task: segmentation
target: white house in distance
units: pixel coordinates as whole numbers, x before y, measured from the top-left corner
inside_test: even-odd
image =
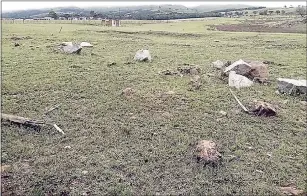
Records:
[[[121,21],[120,20],[116,20],[110,19],[112,20],[106,19],[104,20],[102,20],[103,25],[108,26],[117,27],[121,26]]]

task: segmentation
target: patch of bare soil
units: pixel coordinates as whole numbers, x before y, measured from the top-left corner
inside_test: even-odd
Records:
[[[228,24],[216,25],[214,26],[216,30],[221,31],[240,32],[259,32],[278,33],[306,33],[306,24],[305,24],[301,22],[287,22],[285,23],[273,25],[269,25],[264,23],[250,23],[232,24]]]

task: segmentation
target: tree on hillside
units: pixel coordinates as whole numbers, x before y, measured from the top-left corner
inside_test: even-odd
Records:
[[[282,10],[281,13],[283,15],[286,13],[285,10]]]
[[[306,24],[307,20],[307,12],[306,7],[302,7],[304,6],[300,7],[297,7],[296,9],[296,13],[300,15],[303,19],[303,20]]]
[[[58,15],[52,10],[51,10],[48,15],[50,17],[56,19],[58,19]]]
[[[63,16],[67,21],[70,16],[70,14],[64,14]]]
[[[276,14],[279,15],[280,14],[280,10],[276,10]]]
[[[248,11],[247,11],[243,14],[248,15]]]
[[[90,15],[92,18],[95,14],[95,12],[94,11],[90,11]]]
[[[257,11],[253,11],[253,14],[257,15],[255,14],[259,13]]]
[[[268,11],[270,15],[273,15],[271,14],[275,11],[269,10],[271,11]]]
[[[287,8],[286,4],[285,6],[284,4],[284,8]]]

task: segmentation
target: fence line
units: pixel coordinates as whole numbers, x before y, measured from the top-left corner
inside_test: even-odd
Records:
[[[104,24],[104,20],[30,20],[14,19],[16,20],[10,19],[2,19],[2,24],[79,24],[98,25],[102,25]],[[165,20],[121,20],[121,24],[145,24],[160,23],[164,23],[169,22],[171,21]]]

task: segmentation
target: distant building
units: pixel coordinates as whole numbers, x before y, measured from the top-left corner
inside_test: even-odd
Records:
[[[105,26],[108,26],[117,27],[121,26],[121,21],[120,20],[116,20],[110,19],[112,20],[106,19],[104,20],[102,20],[102,24]]]
[[[46,17],[42,18],[35,18],[32,20],[54,20],[54,18],[49,17]]]

